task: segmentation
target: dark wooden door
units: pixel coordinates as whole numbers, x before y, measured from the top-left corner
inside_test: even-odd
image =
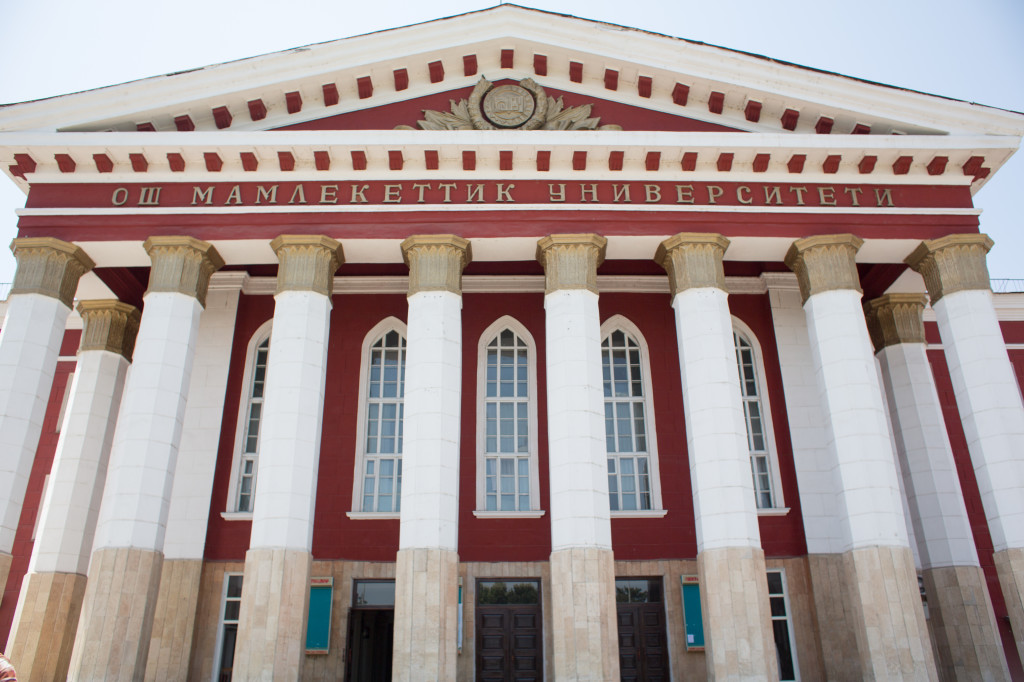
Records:
[[[617,607],[620,665],[620,673],[622,682],[667,682],[670,678],[667,650],[663,603],[628,603],[618,602]]]
[[[476,617],[477,681],[482,682],[539,682],[542,678],[542,616],[540,604],[530,605],[499,605],[477,606]]]

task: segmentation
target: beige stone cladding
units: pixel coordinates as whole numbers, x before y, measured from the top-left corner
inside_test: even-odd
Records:
[[[556,680],[600,681],[618,678],[618,639],[614,591],[610,589],[614,584],[614,564],[611,550],[592,548],[573,548],[552,552],[551,561],[553,619],[551,623]]]
[[[79,631],[74,645],[69,674],[70,680],[138,680],[143,678],[152,628],[153,615],[150,611],[155,606],[163,560],[161,552],[132,548],[101,548],[93,552],[82,610],[91,614],[90,626]]]
[[[460,564],[460,576],[463,582],[463,628],[462,649],[458,659],[456,680],[474,680],[476,668],[476,588],[478,579],[539,579],[541,584],[540,595],[543,618],[542,630],[543,648],[544,678],[550,680],[557,679],[554,675],[553,641],[552,630],[553,614],[551,594],[551,578],[549,562],[469,562]]]
[[[396,682],[415,682],[426,679],[446,680],[455,679],[457,663],[457,622],[458,556],[455,551],[433,548],[402,549],[397,553],[396,572],[395,621],[408,623],[409,627],[394,627],[393,678]]]
[[[303,661],[312,555],[304,550],[256,548],[247,551],[244,572],[247,580],[243,586],[239,626],[239,648],[235,651],[234,678],[241,680],[282,680],[299,679]]]
[[[708,680],[778,680],[778,669],[768,663],[775,661],[775,645],[772,639],[764,553],[760,548],[727,547],[702,551],[698,556],[698,575],[701,582],[702,614],[706,644]]]
[[[923,570],[924,588],[928,597],[929,619],[940,680],[1010,680],[1009,673],[983,571],[979,566],[950,566]]]
[[[1000,584],[1007,607],[1016,645],[1021,659],[1024,660],[1024,548],[1012,548],[995,552],[994,559]]]
[[[218,631],[222,615],[225,574],[231,573],[240,574],[244,571],[244,562],[204,562],[201,574],[195,621],[194,644],[186,680],[213,680],[213,670],[217,657],[216,651]]]
[[[18,663],[17,669],[21,678],[35,682],[53,681],[66,679],[73,649],[78,621],[86,588],[86,576],[72,573],[30,573],[24,579],[6,653]]]
[[[841,682],[853,682],[864,679],[862,674],[856,639],[851,618],[842,554],[817,554],[807,556],[809,576],[818,636],[823,654],[822,666],[825,679]]]
[[[165,559],[162,570],[145,678],[154,682],[188,679],[189,662],[192,654],[203,561],[199,559]]]
[[[857,639],[857,645],[864,679],[938,680],[922,607],[913,557],[910,547],[892,547],[878,546],[851,550],[842,554],[851,620]]]
[[[11,554],[0,552],[0,588],[3,588],[6,584],[13,558]]]

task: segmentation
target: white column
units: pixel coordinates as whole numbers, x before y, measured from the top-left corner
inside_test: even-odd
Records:
[[[39,521],[28,572],[23,583],[7,649],[26,679],[62,679],[66,676],[85,589],[90,556],[119,406],[139,323],[139,312],[132,306],[114,301],[83,301],[78,306],[84,325],[77,365]]]
[[[896,463],[872,349],[861,306],[861,291],[854,257],[864,241],[852,235],[829,235],[796,240],[786,257],[786,264],[796,272],[801,289],[826,429],[828,453],[838,493],[836,501],[843,543],[845,588],[863,676],[884,679],[935,677],[936,673],[919,594],[913,556],[910,550],[896,469]],[[880,584],[890,585],[892,589],[875,589]]]
[[[923,243],[908,257],[907,263],[923,275],[936,314],[955,395],[995,551],[995,561],[1019,654],[1024,657],[1024,485],[1024,407],[993,304],[985,258],[993,243],[985,234],[949,235]]]
[[[939,670],[945,679],[1009,680],[1009,673],[988,591],[977,553],[939,399],[927,355],[923,314],[927,298],[922,294],[890,294],[870,301],[864,307],[892,418],[896,447],[903,474],[912,527],[921,561]]]
[[[778,680],[778,673],[767,589],[765,559],[761,548],[749,451],[722,260],[730,241],[718,234],[681,233],[661,243],[655,258],[668,272],[675,316],[698,549],[698,567],[705,619],[709,679]]]
[[[611,542],[600,328],[596,271],[603,260],[607,239],[595,234],[548,235],[538,242],[538,257],[545,270],[545,316],[550,508],[552,540],[551,575],[553,612],[558,614],[552,632],[555,676],[559,680],[613,680],[619,677],[613,554]]]
[[[18,264],[7,305],[7,312],[0,331],[0,591],[7,582],[13,545],[31,469],[34,460],[66,322],[80,276],[93,267],[93,263],[79,247],[53,238],[20,238],[13,241],[12,248]]]
[[[131,369],[128,374],[114,438],[96,532],[82,614],[70,668],[70,679],[141,678],[145,670],[163,557],[164,536],[199,321],[211,273],[224,264],[213,246],[190,237],[151,237],[144,245],[153,263]]]
[[[240,680],[300,679],[304,657],[314,513],[316,497],[334,274],[343,258],[340,243],[325,236],[286,236],[276,237],[271,244],[279,260],[274,320],[271,337],[251,538],[246,558],[234,675]]]
[[[145,680],[185,679],[188,675],[199,595],[214,475],[220,439],[226,386],[234,336],[237,305],[241,288],[248,276],[246,272],[217,272],[211,278],[205,308],[200,319],[189,391],[169,507],[164,547],[164,558]]]
[[[403,256],[410,269],[408,301],[408,333],[405,377],[402,493],[399,549],[397,557],[393,676],[394,680],[455,679],[457,652],[458,502],[462,365],[461,273],[472,257],[469,242],[455,235],[411,236],[402,243]]]

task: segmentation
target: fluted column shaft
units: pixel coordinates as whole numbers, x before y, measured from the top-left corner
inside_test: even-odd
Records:
[[[1024,407],[993,304],[985,256],[993,243],[985,234],[963,234],[923,242],[907,259],[907,264],[923,275],[937,319],[955,395],[995,551],[995,562],[1019,654],[1024,658],[1024,496],[1020,491],[1024,477]]]
[[[343,258],[340,243],[325,236],[282,235],[270,242],[279,260],[273,329],[271,333],[250,547],[246,555],[234,669],[237,680],[299,680],[304,657],[313,529],[322,426],[333,278]]]
[[[10,566],[12,551],[32,464],[34,460],[66,323],[80,277],[93,267],[93,263],[80,247],[52,238],[18,238],[10,245],[17,261],[15,279],[8,299],[6,316],[0,329],[0,591],[5,586]]]
[[[399,550],[397,556],[393,680],[455,679],[457,650],[458,530],[458,494],[462,368],[461,273],[472,257],[469,242],[455,235],[411,236],[402,243],[403,256],[410,270],[408,300],[408,332],[405,377],[403,455]]]
[[[538,242],[538,259],[544,267],[546,280],[545,310],[550,504],[552,541],[551,570],[553,613],[557,614],[552,633],[555,677],[560,680],[610,680],[619,678],[613,557],[611,541],[600,331],[596,271],[604,257],[606,239],[596,234],[549,235]]]
[[[162,563],[165,529],[198,326],[211,274],[224,264],[212,245],[190,237],[165,236],[149,238],[144,245],[153,263],[133,357],[133,364],[125,383],[98,519],[82,613],[69,672],[70,679],[141,680],[145,670]]]
[[[933,679],[937,677],[917,585],[916,571],[906,529],[895,458],[875,362],[861,306],[859,279],[854,258],[863,241],[852,235],[828,235],[797,240],[786,255],[786,264],[796,273],[801,288],[826,431],[827,454],[837,495],[839,543],[843,550],[844,606],[855,634],[862,676],[877,679]]]

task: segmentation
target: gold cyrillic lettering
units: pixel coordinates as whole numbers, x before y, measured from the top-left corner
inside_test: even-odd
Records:
[[[768,204],[782,205],[781,190],[780,186],[773,186],[769,187],[765,186],[765,203]]]
[[[443,203],[451,203],[451,190],[457,187],[456,183],[441,183],[438,188],[444,190],[444,196]]]
[[[661,199],[661,189],[659,185],[651,184],[644,184],[645,192],[645,199],[647,203],[658,203]]]
[[[724,191],[723,187],[712,185],[708,185],[707,189],[708,191],[708,204],[714,204],[718,201],[716,200],[723,195]]]
[[[321,193],[320,204],[336,204],[338,201],[338,195],[337,195],[339,187],[337,184],[325,184],[321,186]],[[276,194],[276,185],[274,187],[275,192]]]
[[[400,193],[402,188],[402,184],[384,184],[384,194],[383,203],[400,203],[401,199]]]
[[[274,185],[268,190],[262,186],[257,186],[256,204],[260,204],[263,199],[272,204],[277,204],[276,194],[278,189],[278,185]]]
[[[741,204],[747,205],[752,204],[752,191],[750,187],[741,185],[737,187],[736,192],[737,201]]]
[[[154,206],[159,205],[159,196],[161,191],[161,187],[141,187],[139,205],[144,206],[149,205]]]
[[[565,183],[560,183],[558,184],[549,184],[549,200],[552,202],[565,202]]]
[[[353,184],[351,187],[351,194],[350,203],[367,203],[367,200],[365,196],[365,191],[370,188],[368,184],[361,185]]]
[[[422,183],[413,183],[412,188],[418,191],[417,203],[425,203],[424,193],[426,189],[431,189],[431,185]]]
[[[112,196],[112,204],[116,206],[122,206],[127,202],[128,196],[128,189],[123,187],[115,189]]]
[[[864,191],[860,188],[852,187],[847,187],[843,190],[851,196],[852,206],[856,207],[860,206],[859,201],[859,195]]]
[[[300,183],[296,187],[289,201],[289,204],[293,204],[297,203],[302,204],[306,204],[307,202],[305,196],[304,189],[304,185]]]
[[[506,187],[503,183],[497,183],[497,191],[496,202],[515,202],[510,193],[510,192],[515,186],[514,184],[510,184]]]
[[[694,189],[692,184],[676,184],[677,199],[677,203],[694,204],[695,200],[693,193]]]
[[[883,206],[883,201],[887,203],[884,204],[889,207],[894,207],[893,200],[890,187],[880,190],[876,188],[874,191],[876,199],[876,206],[881,207]]]
[[[803,194],[807,191],[807,187],[800,186],[798,187],[790,187],[788,190],[795,193],[797,198],[797,205],[800,206],[806,205],[803,196]]]
[[[237,205],[241,205],[242,201],[240,189],[240,185],[234,185],[231,189],[228,197],[224,205],[229,205],[233,204]]]
[[[208,205],[212,205],[213,195],[213,186],[209,186],[204,190],[197,186],[193,186],[193,196],[191,204],[194,205],[201,203]]]
[[[480,183],[473,185],[467,183],[466,187],[467,193],[466,203],[482,203],[484,200],[483,192],[484,188],[484,184]]]
[[[826,206],[836,206],[837,204],[835,197],[835,191],[833,187],[818,187],[819,203]]]
[[[613,184],[613,202],[622,202],[631,203],[630,192],[630,184],[625,184],[621,185]]]
[[[580,183],[580,190],[581,193],[580,198],[581,203],[594,202],[598,202],[597,193],[597,184],[595,183],[586,184]]]

